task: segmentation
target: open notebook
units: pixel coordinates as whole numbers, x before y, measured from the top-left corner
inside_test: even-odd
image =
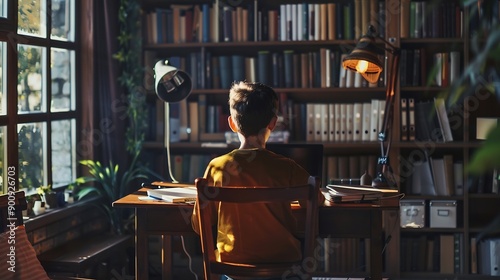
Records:
[[[157,199],[163,200],[167,202],[178,203],[183,203],[192,202],[196,201],[197,193],[196,189],[193,185],[189,187],[169,187],[165,188],[151,189],[147,191],[148,196]]]

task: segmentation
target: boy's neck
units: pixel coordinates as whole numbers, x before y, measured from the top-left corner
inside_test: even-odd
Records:
[[[241,137],[240,139],[241,143],[239,149],[253,149],[257,148],[260,149],[264,149],[266,145],[266,140],[267,140],[263,135],[259,135],[257,136]]]

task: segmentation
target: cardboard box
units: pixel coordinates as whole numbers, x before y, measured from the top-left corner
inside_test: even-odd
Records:
[[[425,200],[400,200],[400,226],[403,228],[421,228],[425,227]]]
[[[457,202],[452,200],[434,200],[429,202],[429,206],[430,228],[456,228],[457,220]]]

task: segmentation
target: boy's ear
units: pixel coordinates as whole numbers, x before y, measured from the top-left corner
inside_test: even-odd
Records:
[[[229,126],[233,132],[238,132],[237,126],[236,125],[234,121],[230,115],[228,118],[228,122]]]
[[[272,131],[276,126],[278,118],[277,116],[274,116],[271,120],[268,125],[268,129],[270,129]]]

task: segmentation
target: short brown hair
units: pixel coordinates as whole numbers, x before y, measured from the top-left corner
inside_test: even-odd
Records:
[[[238,128],[241,134],[246,137],[254,135],[258,135],[261,130],[266,128],[272,118],[277,116],[278,108],[279,105],[277,93],[270,87],[261,83],[253,82],[239,81],[232,84],[229,94],[229,99],[230,113]]]

